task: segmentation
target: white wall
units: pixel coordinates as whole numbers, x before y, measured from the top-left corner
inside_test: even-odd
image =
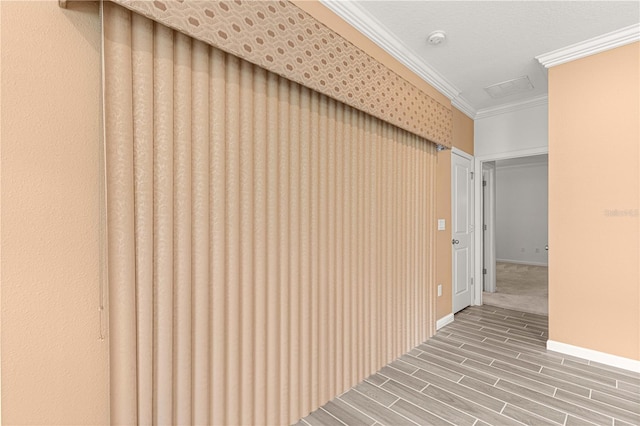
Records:
[[[543,265],[548,265],[548,252],[544,249],[548,241],[548,166],[546,162],[526,165],[504,166],[496,165],[496,257],[498,261],[507,261]]]
[[[474,155],[478,158],[506,158],[510,156],[515,157],[522,155],[527,155],[532,151],[546,151],[548,144],[548,105],[544,104],[525,109],[474,120]]]

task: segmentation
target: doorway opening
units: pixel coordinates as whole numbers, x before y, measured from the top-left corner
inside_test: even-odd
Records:
[[[479,242],[482,283],[481,303],[515,310],[543,315],[548,315],[548,254],[547,250],[548,220],[548,157],[545,153],[511,158],[489,159],[480,160],[477,165],[482,177],[478,190],[480,200],[479,213],[482,231]]]

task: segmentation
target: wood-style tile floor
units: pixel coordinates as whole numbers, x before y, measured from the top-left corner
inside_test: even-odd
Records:
[[[480,307],[470,307],[455,315],[455,321],[442,329],[432,338],[386,366],[357,385],[301,420],[298,425],[476,425],[640,425],[640,374],[546,351],[547,317],[484,305]]]

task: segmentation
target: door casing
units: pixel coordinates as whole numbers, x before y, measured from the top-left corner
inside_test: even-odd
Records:
[[[496,268],[495,245],[495,190],[496,186],[495,175],[495,163],[491,162],[484,162],[482,168],[482,173],[483,185],[481,186],[482,194],[482,207],[483,211],[480,234],[483,240],[483,257],[482,255],[483,271],[482,280],[483,291],[492,292],[496,292],[496,279],[495,272]]]

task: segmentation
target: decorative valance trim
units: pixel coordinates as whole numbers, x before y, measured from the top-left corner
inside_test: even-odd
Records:
[[[162,0],[149,1],[131,0],[111,0],[142,15],[303,85],[433,142],[450,147],[452,136],[452,114],[450,109],[443,105],[290,2],[286,1],[216,1]]]

